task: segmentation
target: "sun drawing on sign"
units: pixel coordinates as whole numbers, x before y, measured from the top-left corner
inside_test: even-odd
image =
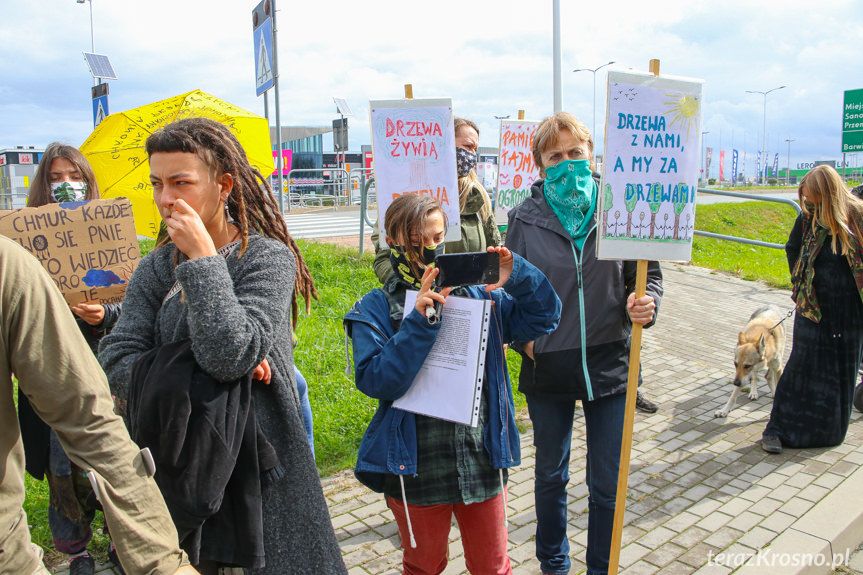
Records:
[[[694,123],[696,131],[698,130],[697,122],[700,109],[700,101],[696,96],[689,94],[667,94],[665,95],[673,100],[664,103],[668,108],[664,115],[671,115],[672,120],[669,125],[669,129],[678,123],[681,131],[686,131],[686,137],[688,140],[690,131]]]

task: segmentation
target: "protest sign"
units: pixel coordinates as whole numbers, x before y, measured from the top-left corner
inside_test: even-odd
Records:
[[[499,159],[499,167],[497,187],[497,200],[495,206],[495,215],[498,226],[507,224],[508,213],[530,195],[531,186],[539,177],[539,170],[534,161],[532,150],[534,136],[539,122],[519,120],[508,121],[502,119],[500,130]]]
[[[140,254],[130,201],[125,197],[81,202],[50,204],[42,207],[0,211],[0,233],[19,243],[39,260],[52,278],[71,306],[84,302],[106,304],[122,301],[127,284],[140,258]]]
[[[599,193],[599,213],[597,255],[602,259],[690,261],[694,227],[702,117],[702,81],[625,72],[610,71],[608,75],[608,88],[603,177]]]
[[[448,222],[446,242],[460,239],[460,225],[459,202],[452,104],[450,99],[405,99],[370,101],[371,136],[374,158],[375,184],[377,191],[380,228],[384,230],[384,218],[386,210],[395,198],[403,194],[418,194],[427,195],[437,200],[446,214]],[[385,233],[381,233],[381,247],[385,246]]]

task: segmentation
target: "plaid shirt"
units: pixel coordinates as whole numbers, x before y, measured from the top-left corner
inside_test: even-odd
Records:
[[[488,419],[487,387],[483,386],[479,423],[476,428],[416,414],[418,466],[416,476],[403,476],[407,503],[413,505],[428,505],[481,502],[498,495],[501,491],[499,470],[494,469],[489,460],[489,455],[483,444],[483,430]],[[385,478],[383,493],[398,500],[402,500],[401,486],[398,476],[389,473]],[[503,470],[504,481],[508,478],[507,470]]]

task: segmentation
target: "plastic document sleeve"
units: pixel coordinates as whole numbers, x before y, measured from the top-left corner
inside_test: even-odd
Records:
[[[393,403],[393,407],[407,411],[474,427],[478,425],[482,392],[491,308],[491,300],[449,296],[443,307],[441,318],[441,326],[434,344],[408,391]],[[418,291],[407,291],[405,302],[405,315],[409,314],[415,306]]]

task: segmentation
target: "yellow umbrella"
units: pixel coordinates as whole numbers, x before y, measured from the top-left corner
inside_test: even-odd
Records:
[[[246,111],[200,90],[187,93],[130,110],[109,115],[96,128],[80,148],[94,169],[102,198],[127,197],[131,200],[137,233],[152,238],[156,237],[161,219],[153,199],[148,158],[144,147],[147,136],[166,124],[184,117],[206,117],[228,125],[243,146],[251,164],[267,177],[275,170],[267,119]]]

